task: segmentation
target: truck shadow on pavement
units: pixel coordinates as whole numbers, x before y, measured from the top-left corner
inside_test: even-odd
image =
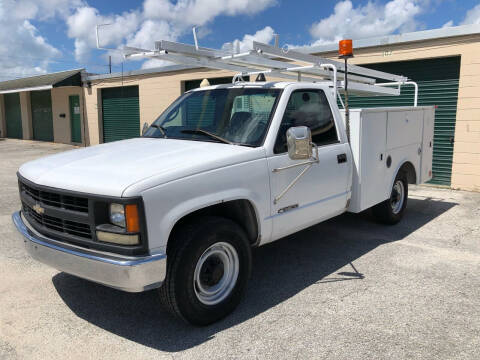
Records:
[[[168,352],[176,352],[191,348],[214,338],[217,333],[248,320],[289,299],[311,285],[349,280],[362,281],[368,274],[363,274],[354,265],[355,260],[381,245],[401,240],[457,204],[439,199],[421,198],[409,199],[408,209],[402,222],[394,226],[387,226],[375,223],[368,212],[356,215],[348,213],[271,244],[253,250],[253,272],[246,295],[238,308],[227,318],[215,324],[201,328],[192,327],[174,318],[161,307],[155,290],[147,292],[134,294],[115,290],[63,273],[56,274],[52,280],[58,293],[68,307],[79,317],[109,332],[146,346]],[[350,264],[346,271],[339,272],[343,267]]]

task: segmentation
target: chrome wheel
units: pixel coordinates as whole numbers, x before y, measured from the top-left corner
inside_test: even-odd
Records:
[[[195,294],[199,301],[206,305],[214,305],[219,303],[225,299],[232,291],[237,281],[239,273],[239,257],[235,248],[227,242],[220,242],[212,245],[204,251],[197,262],[194,274],[194,288]]]
[[[398,214],[402,209],[404,202],[405,194],[405,190],[404,186],[403,181],[399,180],[397,180],[394,185],[392,191],[390,202],[392,209],[393,214]]]

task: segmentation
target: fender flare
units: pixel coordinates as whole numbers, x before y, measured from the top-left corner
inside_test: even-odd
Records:
[[[180,220],[197,211],[226,202],[238,200],[244,200],[249,202],[254,212],[258,230],[258,237],[262,238],[262,224],[260,220],[259,210],[256,203],[250,195],[243,189],[236,189],[239,191],[231,192],[233,191],[224,192],[214,193],[196,197],[180,203],[169,211],[163,218],[159,227],[166,229],[165,234],[165,238],[166,240],[164,246],[167,246],[173,229]]]
[[[390,184],[389,191],[392,189],[396,178],[399,172],[406,164],[410,164],[410,165],[413,169],[415,172],[415,181],[414,183],[416,184],[418,180],[417,169],[416,169],[414,164],[407,158],[403,158],[398,164],[395,170],[394,175],[391,180]]]

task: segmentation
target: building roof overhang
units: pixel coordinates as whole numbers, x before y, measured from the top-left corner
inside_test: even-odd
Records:
[[[376,37],[354,40],[354,49],[395,45],[433,40],[472,35],[480,35],[480,24],[472,24],[453,27],[448,27],[436,29],[420,31]],[[333,52],[338,52],[338,42],[328,44],[315,46],[308,46],[297,48],[295,50],[306,53],[313,54]]]
[[[66,86],[81,86],[82,84],[81,74],[84,69],[75,69],[73,70],[65,71],[30,77],[11,80],[0,82],[0,94],[11,93],[26,91],[35,91],[53,89],[51,88]]]

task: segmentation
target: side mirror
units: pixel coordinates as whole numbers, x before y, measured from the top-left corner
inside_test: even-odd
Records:
[[[286,135],[287,139],[288,152],[289,156],[292,160],[309,159],[312,157],[312,139],[311,132],[309,128],[305,126],[298,126],[289,128]]]
[[[148,123],[146,122],[145,122],[142,129],[142,136],[143,136],[149,127]]]

